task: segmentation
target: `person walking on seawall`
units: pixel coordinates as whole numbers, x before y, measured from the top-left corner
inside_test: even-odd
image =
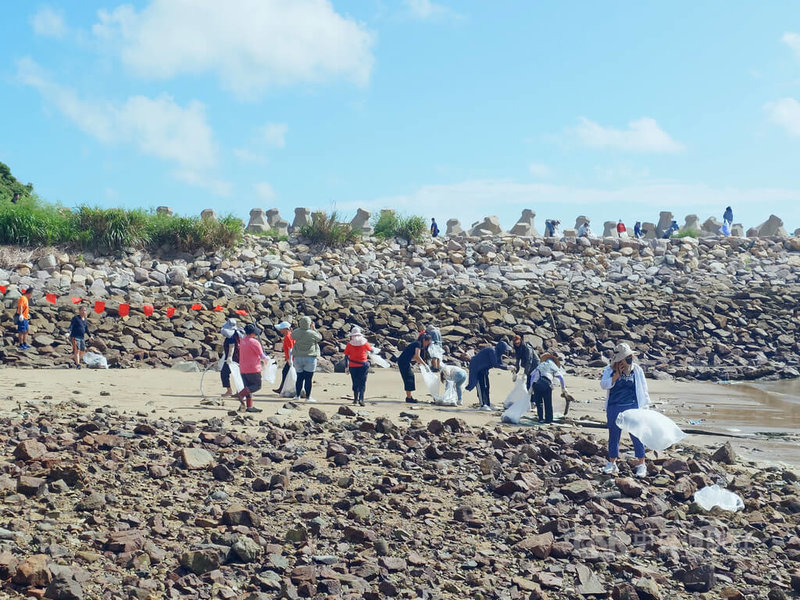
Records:
[[[560,224],[560,220],[545,220],[545,237],[557,237],[558,233],[558,227]]]
[[[354,396],[354,403],[364,407],[365,404],[364,396],[367,378],[370,365],[368,358],[368,353],[373,349],[364,336],[360,327],[354,326],[350,332],[350,338],[344,352],[347,368],[350,374]]]
[[[477,387],[477,393],[480,403],[479,410],[489,411],[493,410],[490,401],[489,371],[493,368],[497,368],[503,370],[508,370],[508,366],[503,363],[503,356],[511,351],[506,342],[500,341],[493,347],[488,347],[481,350],[470,360],[469,367],[469,377],[466,390],[469,391]]]
[[[673,220],[671,224],[664,234],[662,239],[670,239],[674,233],[678,231],[679,227],[676,220]]]
[[[313,376],[317,365],[317,358],[321,355],[318,342],[322,340],[322,335],[316,330],[310,317],[304,316],[298,320],[298,327],[293,333],[294,344],[293,353],[293,361],[297,374],[294,400],[298,402],[304,389],[306,401],[310,403],[317,402],[311,396]]]
[[[623,221],[620,219],[617,224],[616,229],[619,238],[627,238],[628,236],[627,230],[625,225]]]
[[[567,393],[562,367],[563,357],[556,353],[544,353],[539,364],[532,372],[529,381],[529,387],[532,391],[531,402],[536,406],[538,422],[548,424],[553,422],[552,391],[554,379],[558,379],[561,383],[562,395]]]
[[[229,397],[233,395],[230,379],[231,372],[229,362],[239,363],[239,345],[241,340],[244,336],[244,331],[240,328],[236,326],[236,319],[228,318],[220,331],[224,337],[223,346],[223,365],[220,372],[221,384],[226,390],[221,397]]]
[[[32,295],[32,289],[27,287],[22,293],[17,303],[16,318],[19,347],[23,351],[31,348],[27,343],[30,321],[30,299]]]
[[[732,209],[729,205],[725,210],[723,216],[723,223],[727,222],[730,228],[731,225],[732,227],[733,221],[733,213]]]
[[[449,381],[453,382],[457,396],[457,405],[462,406],[462,386],[467,382],[467,373],[464,369],[451,365],[442,365],[440,371],[440,376],[441,382],[445,384]]]
[[[245,387],[237,396],[240,401],[240,409],[251,413],[262,412],[261,408],[256,408],[253,404],[252,394],[260,389],[262,384],[261,372],[263,363],[268,359],[260,343],[256,337],[259,332],[254,324],[248,324],[244,330],[244,338],[239,342],[240,365],[241,376]]]
[[[77,315],[74,315],[70,323],[70,339],[72,344],[73,356],[76,369],[81,369],[81,361],[86,350],[85,336],[89,336],[89,330],[88,321],[86,317],[87,312],[85,306],[80,306]]]
[[[284,355],[285,363],[282,370],[282,376],[281,381],[277,389],[273,389],[273,393],[281,393],[288,373],[293,363],[293,348],[295,343],[292,337],[292,327],[290,322],[283,321],[274,326],[276,330],[283,333],[282,346],[282,351]]]
[[[634,226],[634,238],[637,239],[641,239],[646,233],[646,231],[642,229],[642,225],[640,221],[636,221],[635,225]]]
[[[531,374],[539,363],[539,358],[531,344],[525,341],[522,332],[514,334],[513,344],[516,360],[515,365],[514,382],[520,374],[521,368],[526,382],[527,382]]]
[[[617,464],[621,434],[621,430],[616,423],[617,417],[624,411],[637,408],[643,409],[649,406],[649,396],[644,373],[640,366],[634,362],[634,353],[628,344],[622,343],[616,346],[609,365],[602,371],[601,388],[607,391],[606,410],[609,433],[608,448],[608,462],[603,469],[604,474],[617,474],[619,470]],[[631,434],[635,455],[638,461],[635,472],[636,477],[643,478],[647,476],[647,468],[645,464],[645,448],[641,441]]]
[[[406,402],[413,404],[419,402],[413,397],[412,393],[415,389],[415,379],[411,363],[413,361],[421,365],[426,364],[422,357],[422,351],[430,345],[431,339],[428,334],[423,333],[413,342],[406,347],[397,359],[397,363],[404,386]]]
[[[439,236],[440,231],[438,225],[435,220],[435,218],[432,218],[431,221],[430,231],[431,237],[435,238]]]

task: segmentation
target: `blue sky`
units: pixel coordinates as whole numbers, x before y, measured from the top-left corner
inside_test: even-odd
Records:
[[[795,1],[595,2],[376,0],[147,0],[128,3],[77,0],[57,3],[10,2],[1,21],[0,88],[4,109],[0,127],[0,157],[23,182],[32,181],[42,198],[67,205],[170,207],[182,214],[197,214],[206,207],[245,218],[252,207],[277,208],[290,222],[296,205],[353,214],[356,208],[391,208],[444,221],[455,216],[465,225],[493,213],[509,229],[525,207],[536,210],[538,224],[553,216],[570,225],[579,213],[590,217],[598,230],[603,220],[656,220],[660,210],[720,219],[725,205],[733,205],[736,221],[752,226],[777,213],[791,232],[800,226],[800,18]]]

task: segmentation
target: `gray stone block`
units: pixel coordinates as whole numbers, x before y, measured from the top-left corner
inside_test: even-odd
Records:
[[[463,235],[464,232],[462,228],[458,219],[448,219],[446,226],[446,235],[449,236]]]
[[[539,236],[538,232],[536,231],[534,222],[536,214],[532,209],[524,209],[519,220],[517,222],[511,229],[509,232],[513,235],[523,236],[526,237]]]
[[[266,214],[264,210],[260,208],[255,208],[250,211],[250,216],[246,232],[249,233],[265,233],[270,230],[269,224],[266,218]]]

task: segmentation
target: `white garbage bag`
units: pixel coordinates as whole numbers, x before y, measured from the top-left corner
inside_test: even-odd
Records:
[[[245,388],[238,363],[232,361],[228,361],[230,372],[231,381],[234,392],[237,394]]]
[[[109,369],[107,359],[103,356],[99,354],[91,352],[85,352],[83,358],[86,365],[90,368],[98,368]]]
[[[616,422],[617,426],[635,436],[648,448],[658,451],[664,450],[687,436],[669,417],[651,409],[631,409],[625,411],[618,416]]]
[[[276,361],[270,357],[267,357],[266,361],[266,365],[262,369],[262,381],[266,382],[270,384],[274,383],[276,379],[278,368]]]
[[[371,364],[381,368],[390,368],[390,363],[381,356],[380,357],[381,352],[380,348],[374,347],[369,353],[369,359]]]
[[[524,377],[520,377],[506,400],[504,405],[506,409],[501,416],[501,422],[519,424],[521,419],[531,408],[530,396],[525,386]]]
[[[514,386],[504,402],[504,408],[508,408],[523,397],[528,397],[530,400],[530,395],[527,389],[524,374],[522,377],[518,377]]]
[[[698,504],[705,510],[711,510],[714,506],[718,506],[724,510],[735,512],[744,508],[744,503],[742,498],[738,495],[728,490],[721,488],[716,484],[711,486],[707,486],[694,493],[694,501]]]
[[[439,344],[431,343],[428,347],[428,353],[431,358],[436,359],[443,359],[444,353],[443,348]]]
[[[281,388],[280,395],[282,397],[289,397],[293,398],[295,395],[295,390],[297,379],[297,373],[295,367],[291,366],[287,373],[287,375],[283,387]]]
[[[440,380],[438,375],[432,372],[427,365],[421,364],[420,368],[423,380],[427,387],[431,396],[435,399],[439,397]]]
[[[458,398],[455,383],[451,381],[445,381],[445,388],[442,394],[434,397],[434,404],[442,406],[458,406]]]

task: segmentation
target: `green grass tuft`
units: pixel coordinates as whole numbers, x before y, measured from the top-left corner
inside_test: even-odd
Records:
[[[328,215],[323,212],[316,212],[312,213],[312,219],[311,223],[300,228],[300,235],[313,244],[318,244],[333,247],[337,247],[357,241],[360,237],[360,233],[353,230],[348,223],[342,223],[338,221],[339,214],[334,210]]]
[[[392,211],[382,211],[373,222],[373,230],[376,237],[383,239],[394,237],[402,238],[410,242],[419,242],[428,230],[426,222],[424,218],[419,216],[399,216]]]

